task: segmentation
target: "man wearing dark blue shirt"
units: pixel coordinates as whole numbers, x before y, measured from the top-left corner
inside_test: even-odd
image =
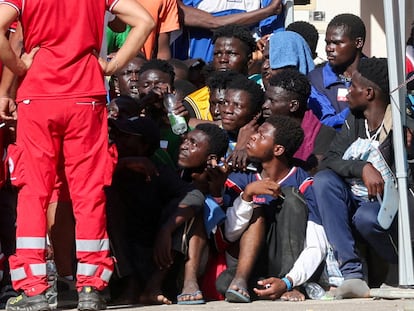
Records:
[[[325,39],[326,45],[325,49],[328,61],[323,67],[319,67],[310,72],[308,77],[312,85],[311,94],[308,105],[323,124],[333,127],[339,131],[349,113],[348,102],[346,97],[351,80],[352,73],[354,72],[359,61],[364,56],[362,50],[365,40],[366,31],[363,21],[358,17],[352,14],[340,14],[333,18],[328,25]]]

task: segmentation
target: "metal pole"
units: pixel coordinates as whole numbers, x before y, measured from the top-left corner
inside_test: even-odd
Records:
[[[285,22],[285,26],[287,26],[292,23],[294,22],[294,1],[292,0],[285,0],[287,1],[283,1],[285,6],[285,15],[286,13]]]
[[[404,144],[404,135],[402,125],[402,121],[405,114],[405,89],[403,88],[392,93],[391,98],[393,125],[393,139],[396,169],[396,175],[398,183],[400,202],[398,217],[399,225],[398,233],[399,241],[399,285],[414,285],[414,280],[411,239],[409,220],[407,180],[407,171],[406,152]],[[403,65],[404,61],[400,34],[401,32],[399,18],[405,19],[405,13],[400,15],[401,11],[405,12],[405,1],[399,0],[399,4],[397,1],[383,0],[384,8],[385,23],[387,47],[389,78],[390,89],[392,90],[403,83],[405,77]],[[398,6],[404,7],[398,10]]]

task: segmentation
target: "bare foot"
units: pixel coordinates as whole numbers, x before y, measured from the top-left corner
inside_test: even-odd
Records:
[[[147,283],[145,289],[139,298],[139,303],[147,305],[157,305],[164,304],[168,305],[172,304],[172,301],[162,294],[162,290],[161,289],[163,281],[168,270],[156,270],[152,275],[150,279]]]
[[[139,301],[141,304],[148,305],[160,305],[162,304],[169,305],[173,303],[165,296],[160,292],[155,291],[157,292],[148,293],[144,293],[140,296]]]
[[[291,291],[285,292],[280,298],[281,300],[286,301],[303,301],[305,300],[305,296],[299,291],[295,289],[294,289]]]

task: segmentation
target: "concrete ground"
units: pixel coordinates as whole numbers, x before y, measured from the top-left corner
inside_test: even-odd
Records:
[[[303,302],[262,301],[257,301],[247,304],[239,304],[229,303],[222,301],[217,301],[209,302],[203,305],[183,305],[143,306],[110,306],[109,310],[121,310],[125,311],[129,310],[146,311],[219,311],[223,310],[230,311],[314,311],[343,311],[347,310],[356,311],[414,311],[414,300],[385,300],[363,299],[347,299],[349,300],[326,301],[307,300]]]
[[[412,299],[376,299],[372,298],[362,299],[351,299],[324,301],[320,300],[308,300],[301,302],[269,301],[262,300],[249,303],[230,303],[223,301],[214,301],[201,305],[176,305],[178,304],[149,306],[137,305],[124,305],[108,306],[108,310],[118,310],[127,311],[131,310],[144,311],[219,311],[223,310],[230,311],[345,311],[349,310],[354,311],[414,311],[414,289],[400,291],[392,289],[391,291],[383,292],[375,292],[371,289],[371,295],[379,295],[382,297],[409,297]],[[58,310],[76,310],[77,299],[75,291],[68,295],[63,295],[59,301]]]
[[[214,301],[199,305],[179,305],[175,304],[169,305],[156,305],[152,306],[134,305],[124,305],[108,306],[108,310],[116,310],[127,311],[131,310],[142,311],[219,311],[223,310],[228,311],[349,311],[414,311],[414,288],[406,289],[386,286],[384,287],[371,289],[370,293],[372,297],[380,297],[393,298],[400,297],[397,299],[389,299],[369,298],[363,299],[325,300],[308,300],[301,302],[269,301],[263,300],[250,303],[230,303],[223,301]],[[77,302],[77,294],[74,290],[60,293],[58,297],[58,310],[76,310]]]

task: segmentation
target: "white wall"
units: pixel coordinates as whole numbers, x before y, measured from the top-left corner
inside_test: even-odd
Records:
[[[366,25],[367,35],[363,52],[368,56],[387,57],[385,35],[385,25],[383,7],[383,0],[312,0],[312,4],[307,6],[295,6],[294,17],[294,21],[301,20],[310,22],[318,29],[319,35],[319,39],[317,51],[320,58],[326,58],[325,49],[325,36],[326,26],[332,18],[338,14],[345,13],[351,13],[360,16]],[[406,0],[407,7],[406,8],[406,39],[410,35],[411,24],[414,20],[414,1],[410,0]],[[312,21],[309,14],[313,11],[321,11],[325,12],[325,21]]]

